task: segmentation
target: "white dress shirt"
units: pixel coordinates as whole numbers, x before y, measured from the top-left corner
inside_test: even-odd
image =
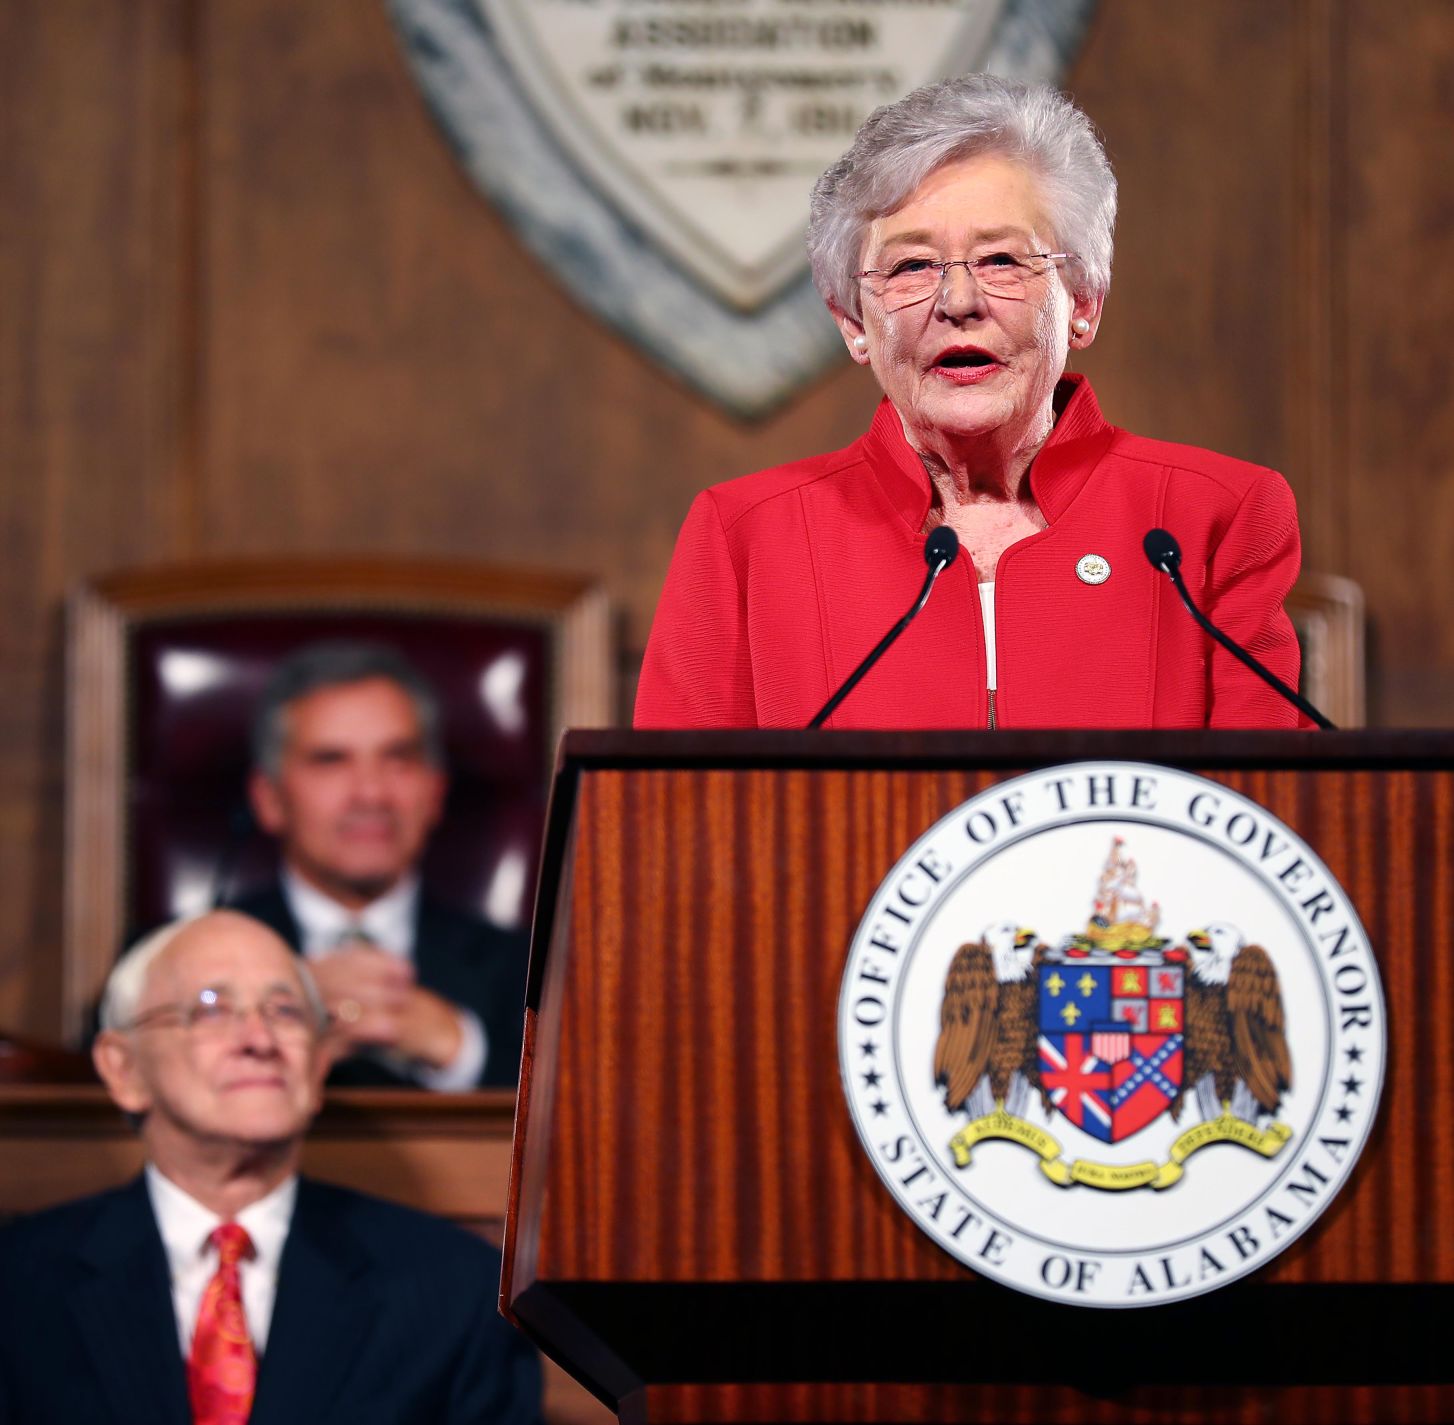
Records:
[[[283,892],[300,930],[304,958],[315,959],[331,952],[349,937],[360,937],[413,964],[420,888],[417,876],[407,876],[388,892],[356,913],[339,904],[284,866],[281,878]],[[384,1061],[408,1074],[423,1086],[440,1092],[475,1088],[485,1065],[488,1048],[484,1027],[474,1011],[455,1005],[461,1038],[459,1048],[451,1062],[438,1068],[385,1054]]]
[[[978,587],[987,659],[987,689],[994,691],[997,687],[995,626],[995,588],[994,581],[979,583]]]
[[[145,1168],[145,1181],[166,1254],[181,1355],[188,1359],[203,1294],[218,1269],[218,1251],[209,1241],[212,1232],[226,1220],[202,1205],[148,1162]],[[265,1349],[275,1301],[279,1264],[295,1207],[298,1179],[293,1175],[263,1198],[243,1209],[233,1219],[247,1231],[256,1255],[238,1262],[245,1320],[258,1357]]]

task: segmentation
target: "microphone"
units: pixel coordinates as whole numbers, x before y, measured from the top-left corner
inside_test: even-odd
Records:
[[[928,570],[916,601],[860,663],[807,726],[809,730],[819,728],[856,686],[889,647],[905,630],[926,603],[939,574],[957,558],[959,540],[953,529],[946,525],[941,525],[931,532],[926,542],[924,556]]]
[[[1154,528],[1147,532],[1143,540],[1143,550],[1153,566],[1169,574],[1175,569],[1179,569],[1181,554],[1179,543],[1167,530]]]
[[[1150,564],[1168,576],[1186,609],[1205,632],[1282,696],[1313,720],[1323,730],[1336,730],[1335,725],[1314,706],[1275,675],[1258,660],[1218,628],[1197,608],[1188,591],[1181,573],[1181,550],[1178,542],[1172,534],[1162,528],[1153,528],[1143,537],[1143,549]]]

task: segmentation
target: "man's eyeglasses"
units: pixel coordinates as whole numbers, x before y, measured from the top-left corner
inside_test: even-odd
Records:
[[[155,1006],[135,1018],[128,1027],[136,1029],[168,1024],[178,1025],[199,1038],[222,1038],[235,1034],[253,1011],[278,1039],[302,1039],[316,1034],[322,1027],[313,1008],[308,1004],[285,995],[272,995],[254,1004],[241,1004],[225,991],[204,987],[194,1000]]]
[[[963,266],[984,291],[1001,298],[1022,299],[1027,295],[1030,283],[1065,262],[1077,260],[1073,253],[1014,254],[1006,252],[995,252],[971,259],[941,260],[920,257],[906,258],[885,269],[868,269],[854,274],[886,309],[892,311],[926,300],[940,291],[948,280],[949,269]]]

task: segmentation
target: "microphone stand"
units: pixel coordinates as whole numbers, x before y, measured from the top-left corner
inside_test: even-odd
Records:
[[[860,663],[807,726],[808,731],[819,728],[861,680],[883,653],[903,632],[927,602],[937,577],[957,556],[959,541],[953,530],[945,525],[935,529],[926,545],[925,556],[929,568],[916,601]]]
[[[1154,567],[1167,574],[1186,609],[1201,628],[1214,640],[1324,730],[1336,730],[1336,725],[1307,700],[1291,688],[1210,621],[1193,602],[1180,571],[1181,548],[1167,531],[1153,529],[1144,537],[1143,546],[1148,559]]]

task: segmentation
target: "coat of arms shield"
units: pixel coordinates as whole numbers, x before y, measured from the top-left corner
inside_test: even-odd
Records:
[[[1101,962],[1072,958],[1048,959],[1039,969],[1040,1078],[1049,1102],[1075,1126],[1108,1143],[1121,1142],[1151,1123],[1174,1104],[1183,1085],[1184,1005],[1184,965],[1168,963],[1158,951]]]

